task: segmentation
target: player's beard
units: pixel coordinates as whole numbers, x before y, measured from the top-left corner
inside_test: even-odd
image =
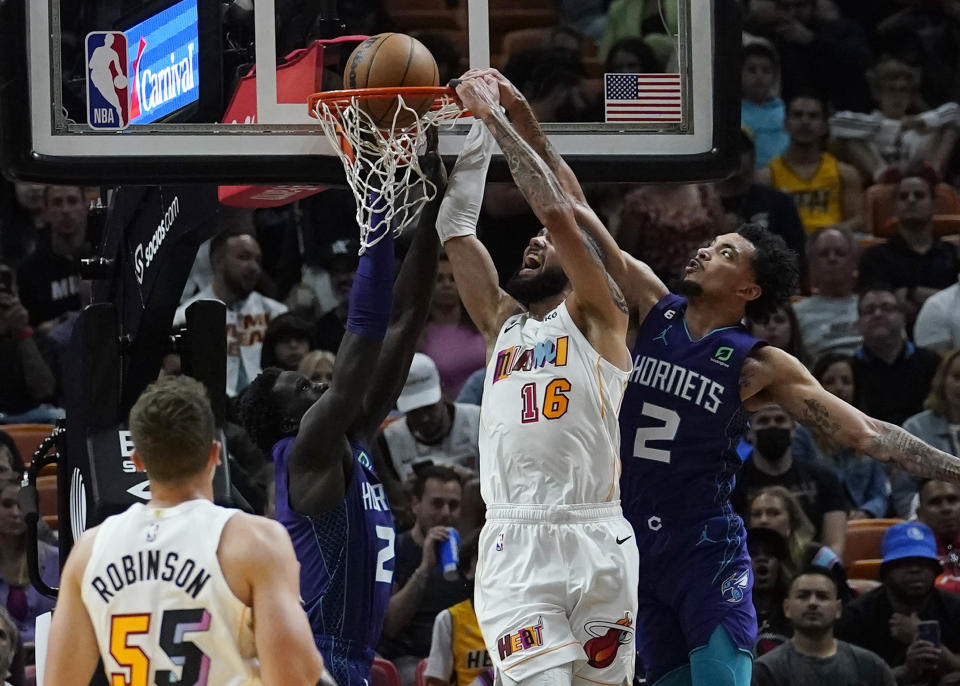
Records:
[[[569,281],[562,269],[557,266],[544,268],[539,274],[531,276],[524,276],[519,274],[519,270],[505,284],[504,289],[510,296],[526,307],[532,304],[555,296],[563,292],[569,286]]]
[[[701,284],[687,278],[683,278],[675,283],[673,291],[679,295],[687,297],[698,297],[702,295],[704,291]]]

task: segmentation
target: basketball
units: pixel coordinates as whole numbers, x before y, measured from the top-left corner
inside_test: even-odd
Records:
[[[118,89],[122,89],[126,88],[128,84],[128,80],[126,76],[119,74],[114,79],[114,86]]]
[[[399,33],[382,33],[371,37],[357,46],[348,58],[344,74],[344,89],[408,86],[438,86],[439,74],[436,62],[429,50],[419,41],[407,35]],[[398,107],[397,98],[363,100],[360,105],[378,127],[383,129],[393,127],[393,119]],[[428,111],[434,101],[434,97],[405,99],[404,102],[420,116]],[[410,125],[414,120],[410,112],[402,112],[397,116],[396,127],[401,128]]]

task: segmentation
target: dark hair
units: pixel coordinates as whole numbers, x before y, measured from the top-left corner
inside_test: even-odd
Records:
[[[829,581],[834,589],[836,598],[840,600],[840,589],[837,581],[834,577],[830,570],[825,567],[817,565],[812,565],[805,568],[791,579],[788,589],[788,595],[794,584],[801,576],[812,575],[826,577]]]
[[[220,232],[213,237],[210,242],[209,254],[211,262],[218,257],[220,253],[224,250],[227,243],[231,238],[242,236],[250,236],[255,238],[252,231],[248,228],[242,227],[230,227]]]
[[[775,48],[764,41],[755,41],[743,46],[742,52],[742,60],[741,64],[744,64],[749,57],[763,57],[769,59],[773,64],[776,69],[779,65],[779,57]]]
[[[856,259],[859,249],[859,244],[855,235],[849,228],[838,226],[821,227],[810,233],[806,240],[806,251],[807,259],[812,260],[816,244],[822,236],[831,231],[840,233],[848,245],[852,257]]]
[[[858,294],[858,315],[861,314],[860,310],[863,299],[869,294],[876,292],[888,293],[896,297],[896,293],[894,287],[888,283],[880,281],[875,281],[868,284],[861,288]],[[897,301],[899,306],[899,298]]]
[[[786,344],[783,349],[806,365],[808,355],[803,342],[802,331],[798,319],[794,310],[789,301],[785,301],[779,306],[774,309],[766,319],[762,320],[755,320],[748,316],[747,321],[748,327],[753,334],[753,324],[767,323],[770,317],[774,316],[778,310],[782,311],[788,320],[790,328],[790,336]]]
[[[902,172],[897,183],[909,178],[919,178],[926,182],[930,192],[931,198],[936,198],[936,188],[940,181],[939,175],[932,165],[926,162],[921,162],[911,166]]]
[[[822,379],[827,370],[835,364],[844,363],[848,365],[852,374],[853,368],[853,359],[851,356],[837,352],[827,352],[818,357],[812,365],[811,372],[814,377],[818,382],[822,383]],[[854,388],[852,404],[856,407],[860,406],[857,386],[854,381]]]
[[[254,379],[243,393],[239,405],[240,422],[250,438],[260,449],[269,454],[275,444],[284,435],[281,426],[283,416],[278,400],[273,391],[274,386],[282,370],[276,367],[270,367],[265,369]]]
[[[786,99],[786,112],[788,113],[791,106],[797,99],[807,99],[817,101],[821,106],[824,122],[830,117],[831,110],[829,102],[821,93],[811,90],[800,90],[791,93],[788,99]]]
[[[46,206],[49,202],[49,192],[55,188],[71,188],[77,190],[82,198],[84,195],[84,190],[82,186],[68,185],[46,184],[43,189],[43,199]]]
[[[151,479],[160,482],[175,482],[200,473],[207,465],[210,447],[215,438],[216,425],[206,389],[199,381],[187,376],[163,378],[149,385],[139,397],[129,413],[129,426],[136,451],[142,460]]]
[[[756,223],[745,223],[737,233],[754,245],[755,253],[751,261],[755,281],[761,289],[760,297],[746,303],[745,312],[748,317],[756,321],[765,321],[796,292],[799,276],[798,259],[796,253],[789,248],[782,237],[773,233]]]
[[[644,39],[637,36],[628,36],[617,41],[608,49],[605,65],[606,72],[612,72],[613,56],[618,52],[631,52],[638,58],[642,66],[642,72],[655,73],[663,71],[663,66],[657,58],[655,52]]]
[[[297,339],[306,340],[312,348],[312,329],[306,321],[294,314],[284,313],[272,319],[269,323],[263,338],[261,354],[261,369],[279,366],[274,348],[277,343],[291,339]]]
[[[0,443],[6,447],[10,453],[11,457],[11,467],[19,476],[25,471],[25,465],[22,456],[16,443],[12,436],[4,431],[0,430]]]
[[[425,488],[426,482],[430,479],[438,480],[444,483],[455,481],[462,486],[462,482],[457,472],[448,467],[437,465],[431,465],[417,471],[413,484],[412,492],[413,496],[419,499],[422,498]]]

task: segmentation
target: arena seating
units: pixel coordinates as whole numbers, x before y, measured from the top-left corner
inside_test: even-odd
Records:
[[[852,571],[854,565],[859,562],[875,560],[881,558],[881,547],[883,536],[889,527],[902,521],[898,519],[864,519],[848,521],[843,560],[849,576],[853,576]]]
[[[401,686],[400,676],[396,668],[391,661],[379,658],[375,658],[371,670],[371,686]]]

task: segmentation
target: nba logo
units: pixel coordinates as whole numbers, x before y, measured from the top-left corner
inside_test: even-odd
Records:
[[[129,124],[129,86],[127,52],[128,48],[126,35],[121,32],[91,32],[86,37],[86,62],[87,106],[88,123],[91,128],[98,130],[124,130]]]

